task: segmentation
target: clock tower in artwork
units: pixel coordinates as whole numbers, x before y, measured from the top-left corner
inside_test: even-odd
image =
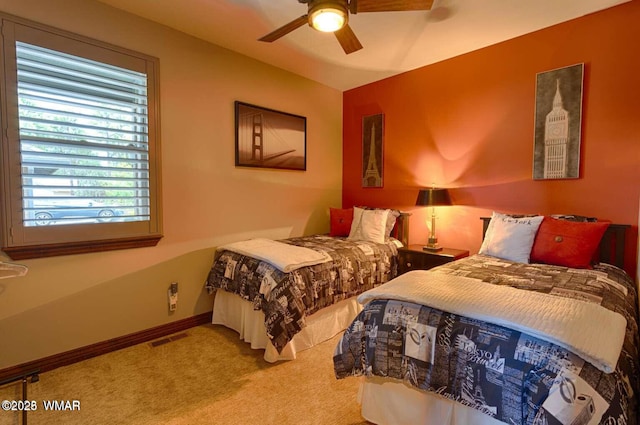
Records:
[[[547,114],[545,123],[544,144],[544,179],[566,178],[568,172],[568,165],[569,125],[569,120],[568,111],[564,109],[559,87],[559,80],[557,80],[556,88],[556,92],[554,97],[552,110]]]

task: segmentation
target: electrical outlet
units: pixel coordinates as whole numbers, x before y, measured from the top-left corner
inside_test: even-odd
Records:
[[[172,282],[168,290],[169,310],[170,311],[174,311],[177,309],[178,293],[178,283],[176,282]]]

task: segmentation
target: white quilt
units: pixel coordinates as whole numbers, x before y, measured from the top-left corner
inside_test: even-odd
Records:
[[[218,250],[227,250],[250,256],[267,262],[284,272],[290,272],[302,267],[319,264],[326,262],[331,261],[331,257],[327,254],[303,247],[288,244],[270,239],[260,238],[256,238],[224,245],[218,248]]]
[[[606,373],[614,372],[620,354],[625,334],[626,319],[620,314],[606,309],[596,304],[588,302],[482,282],[471,278],[430,271],[417,270],[406,273],[383,285],[365,292],[358,296],[358,301],[363,305],[374,299],[391,299],[413,302],[433,307],[441,310],[503,326],[527,333],[570,350]]]

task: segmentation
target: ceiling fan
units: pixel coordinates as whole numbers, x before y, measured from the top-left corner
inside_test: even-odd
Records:
[[[368,12],[408,11],[430,10],[434,0],[298,0],[299,3],[307,4],[308,13],[284,25],[259,39],[264,42],[272,42],[284,36],[307,23],[313,28],[325,32],[333,32],[346,54],[362,49],[362,45],[348,24],[349,13],[354,14]]]

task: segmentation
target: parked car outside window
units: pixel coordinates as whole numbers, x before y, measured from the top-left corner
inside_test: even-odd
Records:
[[[106,222],[110,221],[115,217],[125,214],[123,210],[94,200],[66,200],[64,201],[53,201],[50,203],[36,205],[34,215],[36,225],[42,226],[51,224],[57,220],[71,221],[77,219],[83,220],[90,219],[94,219],[100,222]]]

